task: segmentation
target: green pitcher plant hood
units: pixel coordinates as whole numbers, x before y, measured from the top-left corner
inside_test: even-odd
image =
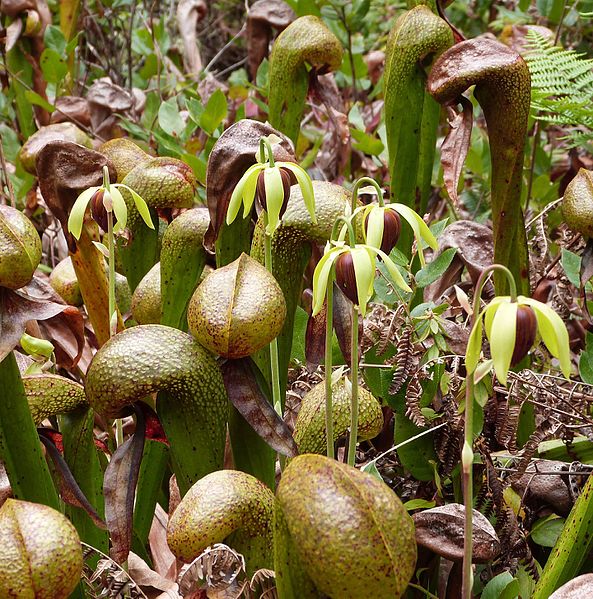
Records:
[[[465,360],[468,374],[473,373],[477,368],[481,352],[482,332],[485,328],[486,335],[489,341],[493,367],[500,382],[506,385],[507,377],[516,341],[516,333],[517,311],[520,306],[530,306],[535,313],[537,324],[537,329],[545,345],[552,356],[558,359],[562,372],[566,378],[570,377],[571,365],[568,333],[565,324],[557,313],[547,305],[534,299],[519,295],[516,301],[512,301],[511,296],[503,296],[495,297],[478,316],[470,335],[467,347]]]

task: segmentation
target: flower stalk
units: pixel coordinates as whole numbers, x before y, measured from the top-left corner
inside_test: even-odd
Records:
[[[473,539],[473,461],[474,457],[473,446],[474,386],[474,371],[467,373],[466,381],[464,440],[462,455],[463,496],[465,509],[464,536],[464,551],[462,593],[463,599],[471,599],[473,583],[472,561]],[[478,280],[473,303],[472,331],[481,317],[480,309],[481,295],[490,274],[497,271],[507,278],[512,301],[516,302],[517,294],[515,281],[510,271],[502,265],[494,264],[486,268],[481,274]]]
[[[491,364],[499,381],[505,385],[510,366],[525,356],[538,330],[550,354],[558,359],[560,367],[566,378],[570,377],[571,365],[568,333],[562,320],[549,306],[534,299],[518,295],[515,279],[509,268],[499,264],[492,264],[482,272],[477,282],[473,305],[472,326],[465,355],[466,379],[464,442],[462,453],[463,496],[465,507],[463,577],[462,582],[462,595],[464,599],[470,599],[473,583],[472,563],[473,529],[472,517],[473,499],[473,476],[474,398],[475,375],[480,358],[482,342],[482,333],[484,329],[490,344]],[[496,297],[480,312],[481,293],[491,272],[504,281],[511,295]],[[531,316],[526,319],[518,316],[520,310],[526,310]]]

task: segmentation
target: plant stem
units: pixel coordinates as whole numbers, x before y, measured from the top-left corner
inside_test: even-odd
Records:
[[[333,420],[332,389],[332,350],[333,328],[333,280],[334,276],[332,271],[328,279],[326,294],[326,315],[325,348],[325,390],[326,412],[326,429],[327,451],[327,457],[333,459],[334,455]]]
[[[272,396],[274,408],[281,417],[283,413],[283,404],[281,396],[279,370],[279,362],[277,338],[274,338],[270,344],[270,360],[272,387]],[[266,233],[264,235],[264,257],[266,269],[273,275],[272,248],[272,243],[271,236]],[[267,212],[263,212],[263,220],[264,230],[267,230],[268,222]]]
[[[115,286],[115,280],[116,276],[115,271],[115,244],[113,232],[113,211],[107,211],[108,231],[109,253],[108,267],[109,269],[108,284],[109,282],[108,307],[110,322],[109,324],[110,336],[116,335],[117,330],[117,320],[113,317],[116,311]]]
[[[353,304],[352,309],[351,351],[351,383],[352,387],[351,394],[351,422],[348,452],[348,464],[354,467],[355,461],[355,456],[357,441],[358,417],[358,342],[358,308]]]
[[[358,196],[359,191],[363,185],[370,185],[374,187],[377,192],[379,206],[384,207],[384,198],[382,189],[376,181],[370,177],[365,176],[358,179],[355,183],[353,187],[352,194],[352,203],[351,208],[353,213],[356,208],[356,204]]]
[[[463,599],[471,599],[473,582],[472,563],[473,537],[473,451],[474,379],[473,371],[467,373],[465,383],[466,387],[465,410],[464,443],[461,458],[462,463],[463,497],[465,508],[464,537],[464,551],[462,593]],[[517,301],[517,292],[515,280],[509,269],[499,264],[494,264],[487,267],[481,274],[476,285],[473,304],[472,329],[476,326],[480,313],[480,304],[482,291],[491,273],[499,272],[506,277],[512,302]]]

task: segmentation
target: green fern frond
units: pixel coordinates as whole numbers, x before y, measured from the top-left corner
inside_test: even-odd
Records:
[[[588,130],[593,130],[593,59],[585,58],[583,54],[556,46],[548,39],[536,31],[530,30],[527,34],[528,50],[524,56],[530,70],[532,81],[532,113],[535,119],[549,123],[578,128],[578,130],[568,132],[567,139],[569,146],[573,147],[580,143],[589,143]]]

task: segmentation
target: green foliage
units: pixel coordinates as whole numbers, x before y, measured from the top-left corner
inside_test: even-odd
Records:
[[[529,51],[525,56],[532,77],[532,102],[531,107],[535,117],[541,121],[559,125],[569,125],[580,129],[568,132],[567,147],[574,147],[593,141],[593,113],[590,108],[593,97],[593,60],[573,50],[564,50],[538,32],[533,30],[528,32]]]

